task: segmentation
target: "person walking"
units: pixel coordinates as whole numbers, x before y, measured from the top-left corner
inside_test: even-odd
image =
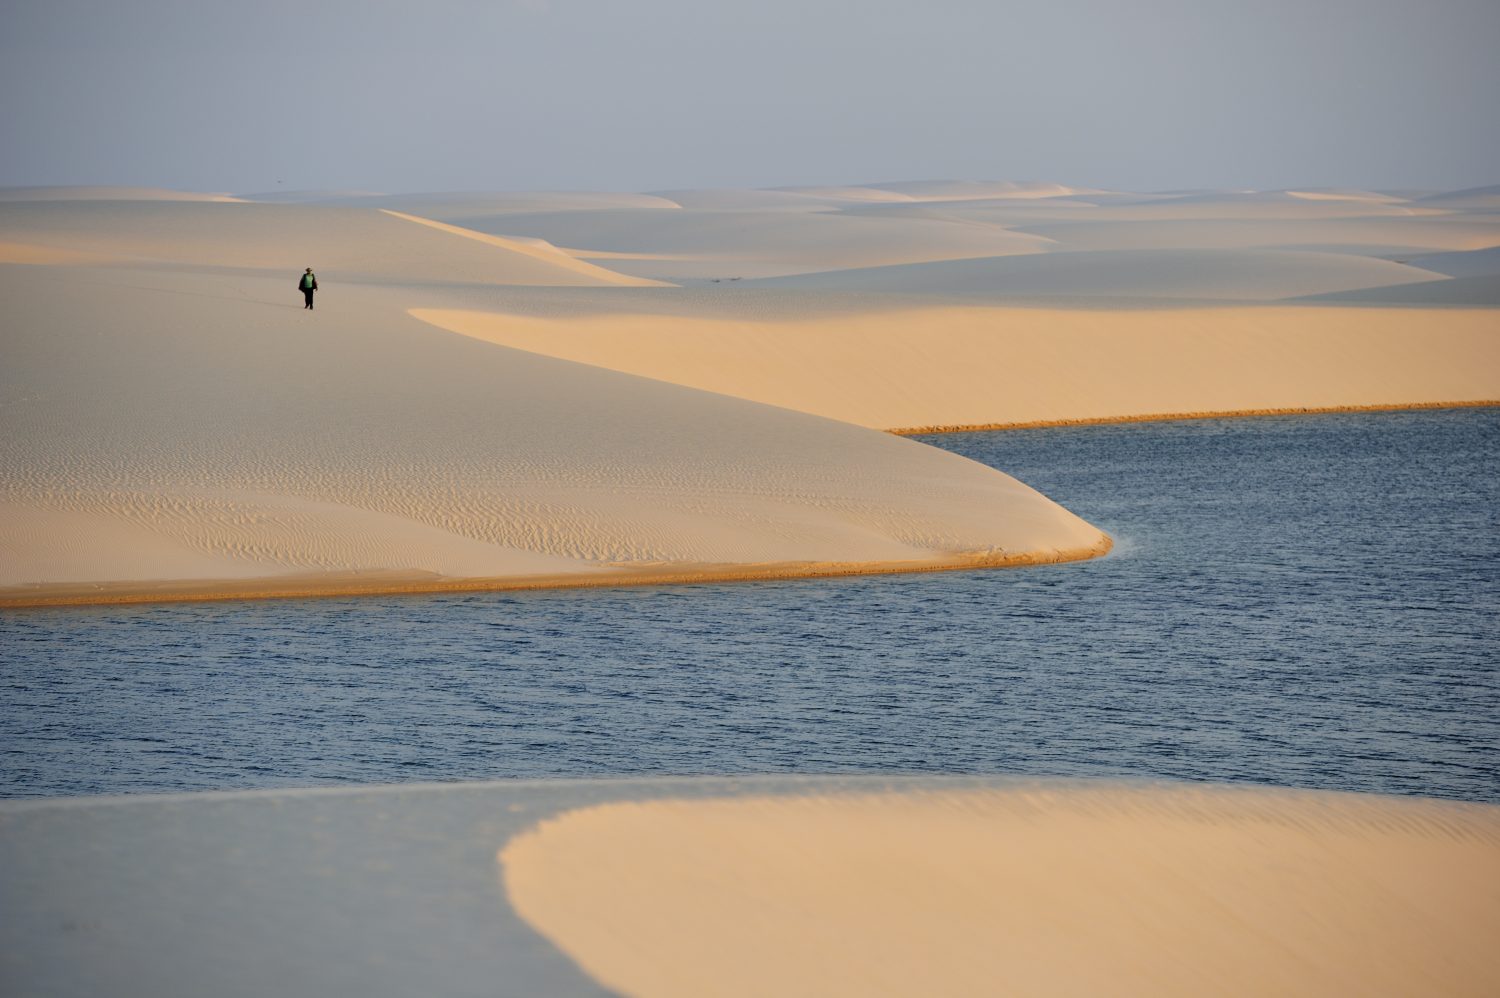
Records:
[[[314,309],[314,292],[318,290],[318,284],[313,269],[308,267],[299,282],[298,287],[303,292],[305,301],[305,309]]]

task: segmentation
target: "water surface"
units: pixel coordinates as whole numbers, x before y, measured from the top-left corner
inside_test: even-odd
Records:
[[[1464,410],[1221,420],[948,435],[921,438],[1013,473],[1116,536],[1116,553],[1098,561],[1043,568],[692,586],[37,610],[0,614],[0,795],[18,796],[520,777],[649,774],[928,772],[1189,778],[1500,801],[1500,410]]]

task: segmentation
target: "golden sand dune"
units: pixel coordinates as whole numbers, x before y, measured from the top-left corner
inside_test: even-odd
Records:
[[[641,276],[663,279],[767,276],[938,259],[1040,252],[1049,244],[1045,238],[1011,232],[999,226],[929,218],[886,219],[833,212],[611,209],[598,211],[521,214],[466,220],[462,224],[481,230],[535,236],[589,258],[591,251],[642,253],[640,259],[612,262],[610,267]]]
[[[107,584],[100,596],[211,592],[287,591],[370,587],[368,573],[385,573],[382,588],[429,588],[473,582],[528,584],[582,571],[601,581],[634,576],[789,574],[1081,557],[1108,545],[1101,533],[1008,476],[945,452],[820,418],[495,347],[440,331],[403,314],[413,296],[442,294],[339,284],[323,290],[318,311],[305,313],[287,278],[111,268],[8,267],[0,272],[9,315],[0,368],[1,444],[0,583],[11,601],[88,594],[87,584]],[[430,230],[392,219],[416,234]]]
[[[333,204],[205,202],[48,193],[0,202],[0,280],[7,302],[0,361],[0,579],[9,600],[578,582],[886,570],[1054,560],[1100,553],[1107,537],[1001,472],[867,429],[1026,424],[1191,413],[1475,402],[1500,398],[1495,310],[1310,304],[1183,307],[1183,301],[1430,288],[1442,304],[1488,292],[1488,276],[1444,278],[1386,257],[1391,246],[1473,251],[1454,266],[1482,269],[1500,230],[1484,210],[1390,215],[1401,203],[1360,196],[1135,195],[1038,185],[929,183],[764,192],[357,196]],[[324,283],[317,311],[302,312],[292,284],[309,264]],[[1192,218],[1131,220],[1120,213],[1173,201]],[[1262,202],[1296,217],[1221,218]],[[1245,250],[1260,245],[1341,245],[1339,252]],[[1325,217],[1329,206],[1356,206],[1359,217]],[[673,275],[699,281],[696,287],[659,286]],[[1109,252],[1066,252],[1098,242]]]
[[[1124,787],[1100,785],[1004,789],[623,802],[572,811],[512,840],[500,853],[505,887],[517,911],[606,987],[631,995],[1256,995],[1491,995],[1500,990],[1500,890],[1500,808],[1358,795],[1193,787]]]
[[[0,204],[0,233],[8,241],[51,250],[82,252],[126,262],[262,270],[297,276],[305,266],[315,265],[320,276],[330,280],[434,281],[537,285],[591,285],[641,283],[617,274],[595,272],[556,252],[547,257],[533,249],[494,243],[482,247],[450,231],[446,233],[376,209],[296,205],[73,201]]]
[[[737,296],[743,315],[619,314],[520,315],[466,310],[417,310],[420,319],[494,343],[886,429],[944,428],[1118,419],[1160,415],[1371,407],[1500,399],[1500,313],[1493,309],[1391,310],[1323,305],[1278,305],[1198,308],[1020,307],[951,304],[892,296],[883,308],[842,296],[843,314],[819,308],[817,297],[792,297],[774,319],[760,316],[769,290]],[[804,318],[780,318],[798,308]]]
[[[664,197],[648,194],[613,192],[463,192],[408,194],[387,194],[368,192],[290,192],[240,195],[246,201],[286,202],[383,208],[444,221],[511,213],[592,210],[615,208],[674,210],[681,206]]]
[[[958,201],[1003,198],[1022,198],[1027,199],[1060,197],[1091,193],[1093,189],[1072,187],[1050,182],[928,180],[924,181],[900,181],[867,185],[877,190],[891,192],[915,201]]]

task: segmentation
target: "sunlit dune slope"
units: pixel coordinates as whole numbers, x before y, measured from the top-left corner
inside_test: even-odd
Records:
[[[0,284],[7,302],[0,361],[0,587],[73,594],[267,592],[370,584],[365,588],[789,574],[1045,561],[1100,553],[1105,535],[1005,475],[924,446],[868,431],[1140,418],[1162,415],[1457,403],[1500,399],[1500,326],[1495,301],[1490,259],[1500,235],[1485,189],[1432,198],[1342,190],[1133,194],[1043,184],[941,181],[753,191],[631,193],[271,194],[267,204],[158,191],[33,189],[0,193]],[[293,283],[311,265],[324,285],[315,313],[301,312]]]
[[[10,600],[80,583],[112,583],[106,595],[150,593],[166,582],[211,594],[222,580],[262,580],[264,591],[297,591],[297,575],[362,585],[357,573],[387,573],[390,589],[457,579],[517,580],[583,572],[605,579],[642,572],[741,575],[1048,560],[1098,553],[1109,543],[1097,530],[1008,476],[945,452],[845,424],[506,349],[434,329],[403,314],[412,293],[359,285],[329,286],[308,314],[287,279],[122,268],[0,267],[8,318],[0,364],[0,503],[0,582]]]
[[[697,315],[611,312],[519,315],[474,310],[416,310],[424,320],[495,343],[881,428],[894,429],[1032,424],[1167,415],[1500,400],[1500,313],[1492,309],[1391,309],[1304,305],[1170,307],[1102,305],[1096,308],[966,304],[889,295],[878,304],[832,293],[824,307],[816,294],[751,289],[736,293],[734,311]]]
[[[500,853],[503,882],[517,911],[607,988],[640,996],[1008,994],[1033,995],[1488,995],[1500,990],[1500,959],[1493,944],[1500,913],[1500,808],[1358,795],[1176,786],[1135,788],[1101,785],[838,795],[817,794],[611,803],[566,813],[509,842]]]
[[[642,282],[580,264],[565,254],[480,241],[436,229],[375,209],[270,204],[127,201],[0,203],[0,240],[46,249],[77,252],[129,262],[278,271],[292,281],[305,266],[314,266],[321,276],[339,280],[424,281],[538,285],[607,285]]]

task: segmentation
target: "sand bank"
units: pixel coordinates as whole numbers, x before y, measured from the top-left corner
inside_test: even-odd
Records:
[[[486,341],[869,426],[890,429],[1039,425],[1127,420],[1162,415],[1359,409],[1500,399],[1500,309],[1376,309],[1319,305],[1099,309],[921,304],[897,297],[885,308],[795,320],[619,314],[554,318],[462,311],[418,310],[418,318]]]
[[[1492,943],[1500,921],[1500,808],[1344,795],[1190,787],[1098,787],[611,803],[563,815],[510,842],[500,853],[507,892],[520,914],[609,988],[631,995],[909,995],[913,994],[1164,995],[1493,994],[1500,985],[1500,961]]]

